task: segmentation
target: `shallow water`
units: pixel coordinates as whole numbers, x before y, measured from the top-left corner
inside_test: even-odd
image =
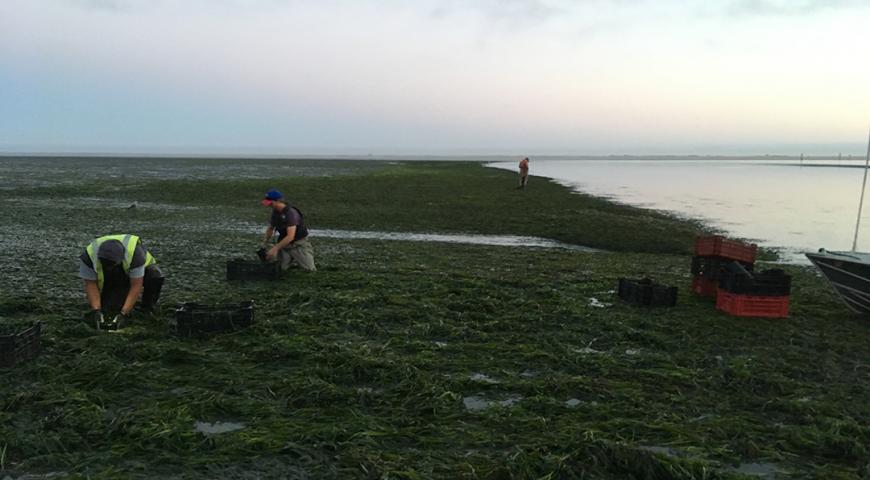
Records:
[[[362,239],[408,241],[456,243],[480,245],[522,247],[558,248],[586,252],[599,252],[599,250],[588,247],[573,245],[543,238],[535,237],[507,235],[448,234],[444,233],[387,232],[377,231],[361,231],[326,229],[311,229],[312,237],[317,237],[347,239]]]
[[[379,231],[366,231],[331,229],[309,229],[311,239],[322,238],[396,241],[432,242],[511,247],[530,247],[567,250],[590,253],[600,253],[604,250],[564,243],[540,237],[505,235],[456,234],[444,233],[393,232]],[[261,235],[265,227],[264,224],[249,222],[236,222],[218,223],[212,222],[212,226],[220,230],[229,230]]]
[[[863,161],[851,160],[821,162],[775,161],[761,158],[751,160],[548,160],[532,161],[531,174],[552,178],[579,191],[637,206],[673,212],[683,216],[700,219],[737,237],[752,239],[764,246],[781,249],[783,261],[808,264],[803,254],[823,247],[832,250],[851,250],[863,172]],[[865,251],[870,250],[870,207],[864,209],[858,249]],[[516,171],[515,163],[497,162],[489,166]],[[529,193],[534,192],[534,181],[529,184]]]
[[[463,404],[466,409],[470,411],[480,411],[497,406],[504,407],[510,407],[523,400],[524,397],[519,395],[510,395],[501,400],[491,400],[481,396],[468,396],[463,398]]]
[[[466,409],[470,411],[479,411],[484,410],[489,407],[489,401],[483,397],[475,396],[469,396],[463,398],[463,403]]]
[[[216,422],[212,423],[198,421],[194,423],[194,429],[199,432],[207,435],[214,434],[218,434],[230,432],[245,428],[244,424],[232,422]]]
[[[490,384],[497,384],[501,382],[492,378],[485,374],[481,373],[475,373],[470,375],[469,379],[473,381],[478,382]]]
[[[737,473],[748,476],[758,477],[766,479],[774,479],[778,473],[782,472],[777,465],[769,463],[745,463],[734,469]]]
[[[676,457],[681,456],[680,452],[670,447],[664,446],[639,446],[638,449],[641,450],[657,454],[659,454],[671,457]]]

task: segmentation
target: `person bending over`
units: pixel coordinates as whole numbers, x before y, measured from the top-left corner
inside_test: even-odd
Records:
[[[92,241],[81,256],[79,276],[84,280],[85,295],[91,311],[86,317],[102,321],[105,315],[117,314],[112,321],[120,323],[119,328],[126,324],[141,295],[142,300],[140,310],[144,312],[151,312],[157,304],[164,280],[162,273],[154,258],[144,247],[138,236],[127,234],[102,236]]]

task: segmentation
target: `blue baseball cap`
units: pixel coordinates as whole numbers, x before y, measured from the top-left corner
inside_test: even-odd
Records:
[[[275,189],[271,189],[265,193],[264,199],[260,202],[265,206],[270,206],[273,202],[283,199],[283,194],[279,190]]]

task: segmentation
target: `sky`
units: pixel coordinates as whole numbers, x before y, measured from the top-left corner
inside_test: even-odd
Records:
[[[426,154],[589,155],[616,154],[864,154],[870,122],[870,1],[862,0],[94,0],[0,0],[0,152],[303,154]]]

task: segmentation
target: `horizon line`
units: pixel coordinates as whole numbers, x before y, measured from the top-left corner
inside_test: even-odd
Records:
[[[775,159],[827,159],[834,160],[841,159],[864,160],[865,155],[847,154],[834,155],[828,154],[791,154],[769,153],[739,154],[718,154],[714,153],[700,154],[659,153],[653,154],[632,153],[584,154],[559,153],[537,154],[499,153],[441,153],[437,154],[417,153],[394,153],[384,154],[368,153],[364,154],[320,153],[247,153],[243,152],[229,153],[205,152],[187,153],[169,152],[165,153],[155,152],[72,152],[32,151],[26,152],[0,151],[0,158],[24,157],[39,158],[61,158],[65,157],[84,158],[168,158],[203,159],[213,158],[236,159],[288,159],[292,160],[311,159],[356,159],[363,160],[392,159],[411,159],[512,158],[516,157],[596,159],[621,158],[665,158],[750,159],[766,158]]]

